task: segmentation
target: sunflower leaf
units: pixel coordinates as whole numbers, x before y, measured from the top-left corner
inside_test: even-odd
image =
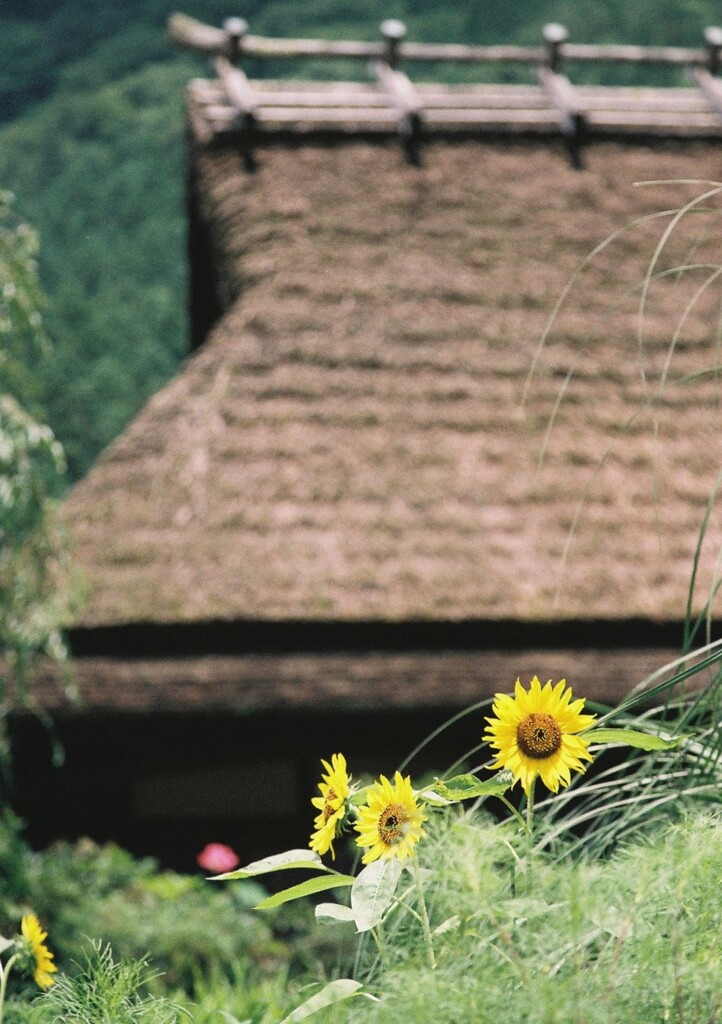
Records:
[[[322,864],[320,857],[315,852],[308,849],[294,849],[259,860],[250,864],[245,867],[211,877],[211,880],[231,880],[244,878],[282,870],[301,869],[310,869],[326,871],[332,870]]]
[[[508,789],[513,780],[509,772],[499,772],[496,776],[483,781],[473,774],[463,774],[446,781],[436,778],[431,788],[421,793],[422,798],[431,803],[440,803],[444,805],[482,796],[501,795]]]
[[[349,797],[349,803],[355,807],[359,807],[366,803],[369,792],[372,787],[370,785],[359,788],[361,789],[352,791]]]
[[[596,729],[594,728],[582,734],[583,738],[590,744],[623,744],[649,751],[656,750],[667,750],[675,748],[688,737],[681,736],[669,739],[665,739],[660,736],[629,729],[601,728]]]
[[[315,908],[315,916],[318,921],[326,922],[330,921],[343,922],[353,922],[355,919],[353,910],[349,907],[341,904],[333,903],[320,903]]]
[[[338,979],[331,982],[295,1009],[282,1020],[281,1024],[294,1024],[305,1019],[319,1010],[356,995],[362,986],[360,982],[350,979]]]
[[[275,907],[302,897],[335,888],[353,885],[356,880],[353,876],[335,874],[333,875],[321,875],[274,894],[259,903],[254,909],[259,910],[271,909]]]
[[[393,900],[395,891],[402,872],[402,864],[396,859],[384,859],[375,861],[365,867],[356,878],[351,891],[351,906],[358,933],[367,931],[377,926]]]

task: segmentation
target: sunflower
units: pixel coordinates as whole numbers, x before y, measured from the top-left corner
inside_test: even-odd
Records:
[[[556,793],[561,785],[566,786],[570,784],[570,770],[585,772],[586,766],[581,762],[593,760],[587,749],[587,741],[577,734],[593,725],[596,716],[582,714],[584,699],[572,700],[572,691],[563,679],[553,686],[550,679],[543,687],[535,675],[527,692],[517,678],[514,697],[504,694],[496,694],[492,708],[495,718],[487,718],[488,725],[484,737],[496,751],[496,760],[491,768],[505,768],[512,772],[515,781],[520,780],[528,797],[538,774],[548,789]]]
[[[310,849],[321,855],[330,850],[332,859],[336,857],[332,844],[342,830],[346,818],[350,793],[350,782],[345,757],[341,754],[332,754],[331,764],[324,760],[320,761],[325,771],[318,786],[321,796],[312,798],[311,803],[319,812],[314,821],[314,830],[310,838]]]
[[[355,827],[359,834],[356,841],[359,846],[368,848],[361,861],[368,864],[380,858],[387,859],[394,857],[401,860],[411,857],[415,845],[424,834],[422,826],[425,816],[416,801],[409,776],[404,778],[397,770],[393,784],[383,775],[369,788],[366,804],[359,809],[358,818]]]
[[[58,969],[53,962],[54,955],[44,943],[47,936],[35,914],[30,913],[23,916],[21,920],[21,931],[24,942],[24,948],[28,955],[35,982],[42,989],[49,989],[54,983],[54,979],[50,976]]]

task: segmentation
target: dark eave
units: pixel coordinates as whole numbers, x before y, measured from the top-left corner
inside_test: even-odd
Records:
[[[381,653],[410,652],[418,653],[507,651],[520,652],[532,649],[577,651],[590,648],[622,650],[644,648],[681,648],[685,626],[679,621],[653,621],[641,618],[624,619],[571,619],[563,621],[535,622],[509,619],[490,620],[385,622],[381,621],[255,621],[249,620],[166,623],[139,622],[120,625],[72,628],[68,634],[70,649],[76,658],[101,657],[127,660],[181,658],[224,656],[309,654],[319,656],[336,653],[357,654],[370,651]],[[713,635],[721,635],[717,623]]]

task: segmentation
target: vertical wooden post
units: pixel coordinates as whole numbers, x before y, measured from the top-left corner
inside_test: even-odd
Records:
[[[720,56],[722,52],[722,28],[715,26],[710,26],[704,29],[704,36],[708,52],[708,63],[707,67],[710,74],[715,76],[720,68]]]
[[[406,27],[404,23],[397,19],[386,19],[381,24],[380,31],[386,45],[385,59],[387,64],[393,69],[397,68],[399,60],[399,45],[406,35]]]
[[[238,17],[231,17],[224,20],[223,27],[226,36],[224,52],[215,59],[215,67],[237,112],[236,120],[239,131],[240,148],[245,169],[250,172],[257,168],[253,146],[255,139],[256,129],[255,106],[252,91],[244,73],[240,68],[230,66],[243,55],[243,41],[248,31],[248,24],[245,19]]]
[[[561,62],[561,48],[564,42],[568,41],[568,32],[565,26],[558,23],[548,23],[543,28],[543,35],[547,48],[547,65],[552,72],[557,72]]]
[[[395,69],[398,65],[398,47],[401,40],[406,38],[407,28],[404,22],[399,22],[398,18],[392,17],[387,17],[385,21],[381,23],[381,34],[386,45],[386,51],[384,58],[389,68]]]
[[[412,165],[419,166],[421,162],[420,149],[422,126],[422,104],[412,84],[406,75],[398,69],[400,44],[406,34],[406,25],[397,19],[387,19],[380,24],[380,31],[385,43],[384,60],[372,62],[371,66],[375,76],[399,114],[398,128],[402,143],[408,160]]]
[[[223,24],[226,35],[226,55],[230,61],[235,61],[241,56],[243,48],[243,40],[248,31],[248,24],[245,19],[238,17],[232,17],[226,19]]]
[[[562,55],[562,47],[568,38],[567,28],[557,23],[548,23],[542,28],[547,50],[547,63],[537,68],[537,78],[558,111],[561,130],[572,166],[577,169],[582,169],[581,145],[585,131],[586,123],[584,113],[577,95],[568,78],[559,72]]]

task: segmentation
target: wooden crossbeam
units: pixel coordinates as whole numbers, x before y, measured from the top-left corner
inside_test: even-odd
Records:
[[[225,57],[219,56],[214,59],[214,66],[217,74],[223,85],[229,100],[242,119],[254,118],[257,105],[254,90],[244,72],[233,64]]]
[[[706,68],[696,67],[690,69],[690,76],[717,114],[722,121],[722,81],[711,74]]]
[[[207,25],[195,19],[181,13],[174,13],[167,20],[167,34],[170,42],[180,47],[211,54],[218,54],[223,52],[226,42],[226,34],[222,29]]]
[[[575,136],[580,134],[585,122],[585,111],[576,91],[567,77],[544,66],[540,66],[536,70],[537,79],[559,114],[561,130],[566,135]]]
[[[537,79],[558,112],[560,128],[569,152],[571,163],[579,170],[582,166],[580,147],[586,132],[586,116],[576,91],[567,77],[544,66],[536,68]]]
[[[689,76],[701,91],[716,114],[722,121],[722,82],[715,76],[720,68],[720,56],[722,52],[722,28],[715,26],[710,26],[705,29],[704,35],[707,48],[707,57],[706,66],[693,66],[688,69]]]
[[[394,107],[402,118],[411,118],[422,115],[423,109],[423,104],[410,80],[403,72],[392,68],[383,62],[378,61],[371,64],[375,77]]]
[[[413,85],[405,74],[382,61],[376,61],[370,66],[379,84],[393,107],[397,111],[399,130],[403,144],[411,162],[418,163],[420,159],[419,146],[423,123],[423,105]]]

